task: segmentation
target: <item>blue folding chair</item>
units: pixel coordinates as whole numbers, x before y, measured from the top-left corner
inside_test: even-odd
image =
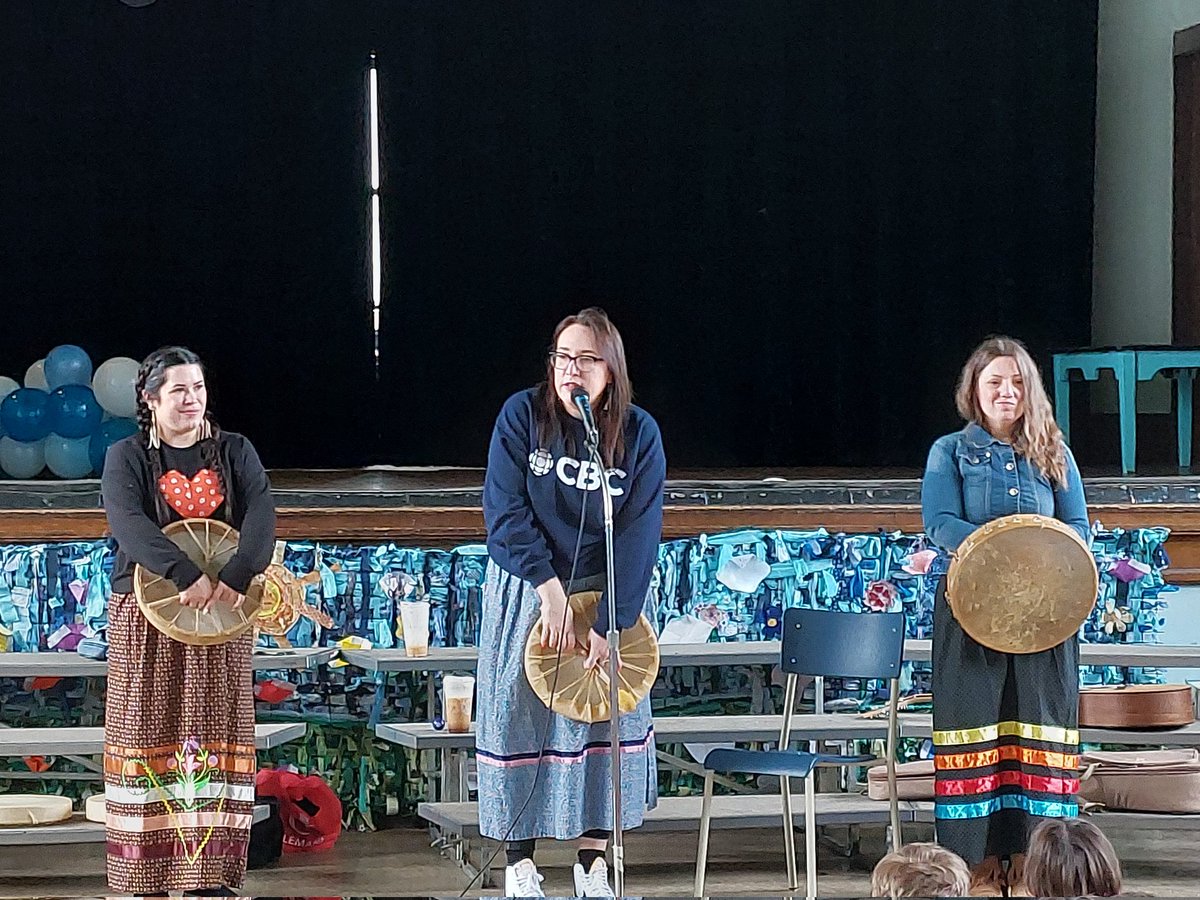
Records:
[[[695,896],[704,897],[714,774],[774,775],[781,778],[784,843],[790,890],[799,887],[789,778],[803,777],[805,785],[805,827],[807,896],[816,897],[817,884],[814,770],[818,764],[847,765],[875,762],[874,756],[821,754],[789,749],[799,675],[889,679],[889,692],[886,760],[893,850],[901,844],[895,765],[898,689],[906,628],[903,613],[851,613],[795,608],[784,611],[780,668],[787,674],[782,727],[777,751],[713,749],[703,762],[706,771],[695,881]]]

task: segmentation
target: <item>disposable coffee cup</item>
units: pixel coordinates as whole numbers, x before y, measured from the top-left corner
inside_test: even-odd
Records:
[[[443,681],[444,717],[447,730],[452,733],[469,733],[472,719],[472,709],[475,681],[472,675],[445,675]]]

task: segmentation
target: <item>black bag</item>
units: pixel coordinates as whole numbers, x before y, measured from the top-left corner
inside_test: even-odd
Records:
[[[250,833],[247,867],[251,870],[265,867],[278,861],[282,854],[284,828],[277,799],[272,797],[256,797],[255,805],[268,805],[270,812],[267,818],[252,825]]]

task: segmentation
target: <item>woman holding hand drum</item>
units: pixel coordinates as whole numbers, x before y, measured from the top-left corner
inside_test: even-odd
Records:
[[[110,887],[119,894],[158,895],[178,891],[221,896],[242,883],[246,868],[256,772],[251,664],[252,630],[247,627],[230,640],[202,645],[176,640],[150,622],[134,595],[137,571],[146,571],[161,589],[164,578],[175,585],[181,617],[207,625],[224,610],[240,610],[253,578],[270,565],[275,541],[275,512],[268,477],[251,443],[240,435],[219,430],[208,412],[205,375],[198,356],[182,347],[168,347],[151,354],[140,367],[137,383],[139,433],[109,448],[102,476],[103,505],[117,548],[108,613],[109,660],[105,718],[107,868]],[[237,548],[212,579],[162,531],[163,527],[186,520],[222,522],[241,532]],[[225,616],[248,625],[244,613]],[[205,525],[202,534],[229,529]]]
[[[542,643],[566,654],[585,653],[588,672],[605,665],[610,654],[606,601],[599,602],[599,617],[579,647],[568,593],[607,590],[601,488],[605,478],[613,493],[617,628],[625,632],[639,620],[649,588],[661,534],[665,460],[658,426],[648,413],[634,404],[619,331],[600,309],[586,309],[558,324],[546,362],[546,379],[540,386],[515,394],[504,404],[493,432],[483,498],[490,557],[483,594],[479,665],[478,760],[481,834],[507,843],[506,896],[542,896],[541,877],[533,860],[536,839],[580,840],[574,882],[576,896],[613,896],[604,857],[613,820],[609,722],[584,723],[550,712],[528,682],[524,666],[527,639],[539,624]],[[620,716],[622,829],[637,827],[657,797],[655,748],[649,700],[644,697],[631,712]],[[589,458],[582,414],[573,398],[582,388],[594,409],[603,467]]]
[[[1076,816],[1078,745],[1078,647],[1075,635],[1039,653],[1009,653],[988,648],[967,634],[947,603],[945,579],[935,595],[933,645],[934,736],[937,839],[972,866],[972,894],[1019,893],[1029,830],[1043,818]],[[1065,523],[1085,544],[1089,538],[1088,516],[1079,471],[1057,425],[1036,364],[1020,342],[1003,336],[987,340],[972,353],[961,373],[955,400],[966,427],[934,442],[922,483],[923,527],[933,542],[948,551],[955,552],[981,525],[1012,514],[1035,514]]]

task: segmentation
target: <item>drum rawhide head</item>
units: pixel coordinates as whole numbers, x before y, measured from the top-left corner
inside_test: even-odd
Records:
[[[597,592],[580,592],[568,598],[573,612],[577,647],[560,655],[556,647],[541,647],[541,622],[534,625],[526,644],[524,665],[529,683],[540,699],[557,713],[573,720],[588,723],[606,721],[611,718],[610,695],[607,664],[588,670],[584,666],[589,632],[597,619],[597,610],[601,595]],[[621,632],[620,644],[619,703],[621,713],[629,713],[647,696],[657,676],[659,665],[659,650],[657,640],[647,619],[642,615],[632,627]],[[555,697],[550,705],[552,689]]]
[[[171,638],[187,644],[206,645],[225,643],[253,627],[263,596],[264,576],[256,577],[247,591],[245,602],[237,611],[229,604],[217,603],[207,612],[185,606],[179,601],[180,588],[168,579],[137,565],[134,574],[134,593],[142,612],[153,626]],[[208,519],[185,519],[168,524],[163,530],[164,535],[183,550],[189,558],[215,583],[220,572],[236,552],[239,538],[238,532],[224,522]]]
[[[946,577],[946,601],[956,620],[975,641],[991,649],[1009,653],[1034,653],[1057,646],[1075,634],[1096,606],[1099,574],[1091,551],[1073,528],[1050,516],[1019,514],[999,518],[977,528],[955,552]]]

